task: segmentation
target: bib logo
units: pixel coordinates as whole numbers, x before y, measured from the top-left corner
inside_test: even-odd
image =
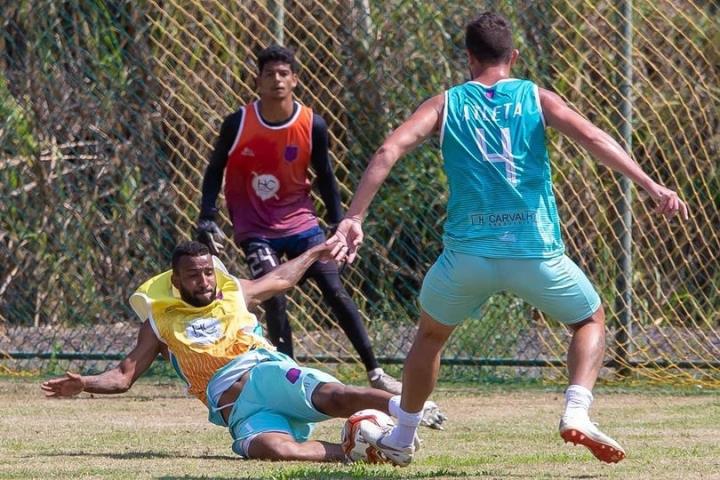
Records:
[[[222,336],[222,330],[219,319],[213,318],[199,318],[194,320],[186,327],[185,332],[188,339],[194,344],[206,345],[216,343]]]
[[[291,162],[297,159],[298,158],[299,148],[297,145],[289,145],[285,147],[284,154],[284,159],[289,162]]]
[[[299,379],[301,372],[301,370],[297,368],[290,368],[286,373],[286,379],[292,383],[294,384]]]
[[[276,194],[279,190],[280,184],[279,180],[274,176],[270,174],[265,174],[259,175],[253,172],[252,186],[256,194],[264,201],[270,198],[278,198]]]

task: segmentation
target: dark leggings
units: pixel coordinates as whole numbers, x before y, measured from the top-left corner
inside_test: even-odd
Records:
[[[334,316],[358,353],[367,371],[379,367],[357,306],[341,283],[337,265],[333,262],[316,262],[307,271],[302,281],[310,277],[322,291],[324,301],[330,308]],[[297,257],[310,248],[325,241],[325,237],[320,229],[313,229],[308,236],[303,234],[277,239],[249,239],[241,243],[253,280],[271,271],[280,264],[280,258],[284,255],[291,259]],[[287,300],[285,294],[279,294],[262,303],[265,310],[269,338],[279,351],[293,357],[292,333],[287,313]]]

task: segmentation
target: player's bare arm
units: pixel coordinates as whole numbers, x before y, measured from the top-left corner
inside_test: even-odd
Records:
[[[347,253],[347,262],[352,263],[356,256],[356,252],[363,239],[361,223],[373,198],[395,164],[402,156],[411,151],[440,128],[444,104],[444,95],[440,94],[425,101],[412,115],[387,137],[383,144],[374,154],[359,184],[345,218],[339,225],[335,234],[328,240],[328,244],[334,244],[333,254],[338,261],[344,261]]]
[[[299,282],[309,267],[319,260],[324,261],[332,261],[331,251],[333,246],[325,244],[319,244],[306,251],[301,255],[284,263],[265,275],[255,280],[241,279],[241,283],[246,304],[250,310],[264,301],[278,294],[289,290]]]
[[[678,197],[677,193],[653,181],[613,138],[574,110],[558,95],[545,89],[540,89],[540,99],[543,112],[547,125],[556,129],[576,141],[604,165],[625,175],[647,192],[655,202],[657,213],[670,217],[679,212],[683,218],[688,219],[688,210],[686,204]]]
[[[76,395],[84,391],[89,393],[106,394],[114,394],[126,392],[134,383],[150,366],[161,350],[161,346],[147,319],[142,325],[139,331],[136,345],[130,353],[116,367],[97,375],[82,376],[68,371],[65,377],[56,378],[42,383],[41,388],[47,397],[68,397]]]

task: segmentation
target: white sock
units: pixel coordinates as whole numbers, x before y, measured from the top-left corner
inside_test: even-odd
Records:
[[[399,418],[400,407],[401,395],[397,395],[389,398],[388,408],[389,414],[395,418]]]
[[[371,381],[377,378],[382,375],[385,371],[381,368],[379,367],[366,372],[368,373],[368,377]]]
[[[414,440],[418,426],[422,418],[423,411],[415,412],[405,412],[398,404],[397,409],[397,424],[386,438],[387,443],[393,446],[403,448],[409,447],[414,444]],[[388,408],[392,408],[392,398]]]
[[[584,387],[579,385],[570,385],[565,392],[565,408],[564,417],[572,417],[577,418],[588,417],[588,412],[593,400],[593,396],[591,391]]]

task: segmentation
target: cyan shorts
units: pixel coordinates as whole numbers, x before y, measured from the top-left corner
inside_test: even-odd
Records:
[[[424,279],[420,295],[420,303],[423,310],[440,323],[453,326],[472,316],[496,292],[505,291],[515,294],[554,319],[566,324],[573,324],[588,318],[601,306],[601,299],[588,279],[572,260],[564,255],[548,259],[517,259],[481,257],[454,252],[446,249],[436,261]]]
[[[258,364],[250,370],[248,379],[236,401],[228,420],[230,432],[234,440],[233,451],[239,455],[248,457],[243,448],[243,440],[248,437],[267,432],[281,432],[289,434],[298,442],[307,441],[316,423],[331,418],[316,409],[311,400],[315,388],[322,383],[341,383],[335,377],[319,370],[300,366],[287,356],[285,360],[266,361]]]

